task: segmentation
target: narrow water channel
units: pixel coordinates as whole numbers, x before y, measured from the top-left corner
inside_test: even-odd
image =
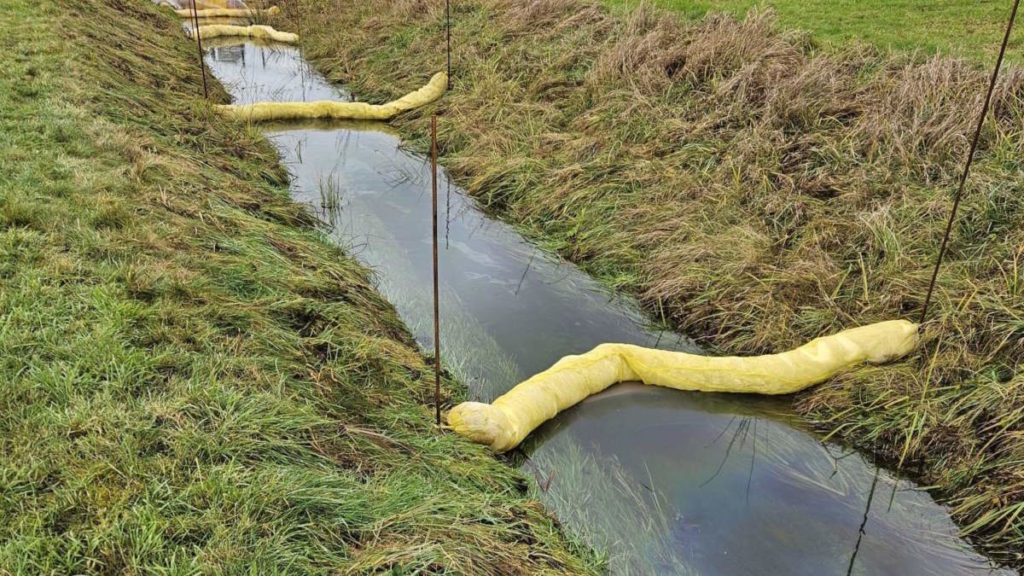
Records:
[[[607,553],[613,574],[801,575],[888,574],[911,575],[1012,574],[993,567],[960,538],[947,510],[911,483],[873,465],[862,455],[823,441],[803,426],[784,399],[689,393],[624,384],[585,401],[541,428],[524,444],[523,468],[538,479],[538,496],[572,532]],[[632,301],[611,294],[582,272],[524,240],[512,227],[484,216],[464,193],[445,178],[441,182],[441,304],[443,352],[446,366],[469,386],[472,399],[488,401],[565,355],[583,352],[604,341],[694,351],[685,337],[649,328]],[[384,124],[266,126],[293,178],[291,188],[294,199],[309,206],[328,226],[333,239],[376,272],[378,289],[393,303],[424,349],[432,350],[430,182],[426,159],[402,149],[400,138]],[[210,68],[239,103],[259,101],[346,100],[351,96],[312,71],[295,48],[236,43],[211,46],[206,56]]]

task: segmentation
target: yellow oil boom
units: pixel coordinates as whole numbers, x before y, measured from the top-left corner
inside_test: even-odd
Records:
[[[214,18],[218,17],[235,18],[244,18],[251,17],[262,14],[265,15],[275,15],[280,13],[280,9],[276,5],[264,10],[245,8],[210,8],[197,10],[195,16],[199,18]],[[193,14],[191,9],[176,9],[175,12],[180,16],[186,18],[191,18]]]
[[[541,424],[564,410],[618,382],[639,381],[645,384],[692,391],[766,394],[773,395],[793,393],[829,379],[841,371],[863,363],[882,363],[904,356],[915,348],[919,338],[917,324],[898,319],[851,329],[814,340],[796,349],[782,353],[755,357],[712,357],[646,348],[623,344],[603,344],[584,354],[564,357],[550,368],[524,381],[490,404],[467,402],[458,405],[448,413],[448,422],[457,433],[500,452],[514,448]]]
[[[200,25],[198,29],[200,39],[205,40],[220,37],[245,37],[281,43],[294,44],[299,42],[298,34],[278,31],[270,26],[262,25],[239,26],[235,25],[212,25]]]
[[[387,121],[404,112],[418,108],[436,100],[445,93],[447,86],[447,76],[443,71],[434,75],[425,86],[394,101],[379,105],[357,102],[318,101],[312,102],[271,102],[240,105],[221,105],[216,108],[225,115],[241,120],[256,122],[264,121],[310,119],[371,120]]]

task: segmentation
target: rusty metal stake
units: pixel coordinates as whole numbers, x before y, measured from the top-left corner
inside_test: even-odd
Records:
[[[965,188],[984,125],[991,103],[993,93],[996,86],[1000,71],[1011,36],[1014,24],[1020,5],[1020,0],[1015,0],[1008,20],[1006,29],[983,103],[959,183],[952,205],[941,243],[939,253],[932,272],[931,278],[918,323],[923,325],[927,319],[928,308],[932,298],[940,268],[947,250],[950,237]]]
[[[202,73],[202,80],[204,96],[204,99],[209,100],[205,64],[203,56],[203,52],[199,30],[199,24],[197,4],[197,0],[192,0],[191,4],[193,20],[193,33],[197,41],[199,61]]]
[[[450,92],[452,86],[451,57],[451,17],[450,0],[446,0],[446,44],[447,70],[448,84],[447,88]]]
[[[438,192],[437,169],[437,115],[431,115],[431,161],[432,183],[432,237],[433,259],[433,307],[435,388],[434,393],[436,422],[439,427],[441,424],[440,391],[441,364],[439,326],[439,292],[438,285],[439,281],[438,258]]]

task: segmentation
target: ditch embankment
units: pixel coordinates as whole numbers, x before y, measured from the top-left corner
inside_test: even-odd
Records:
[[[203,100],[194,44],[186,39],[177,16],[144,0],[1,0],[3,58],[0,63],[0,453],[0,574],[275,573],[361,573],[383,571],[486,573],[593,573],[599,566],[592,554],[566,540],[539,504],[526,496],[526,476],[455,435],[437,433],[428,404],[432,389],[431,369],[391,306],[374,291],[368,271],[327,240],[309,211],[288,197],[288,177],[274,149],[257,130],[223,119]],[[225,103],[228,95],[210,78],[211,100]],[[445,398],[458,399],[462,389],[446,381]]]

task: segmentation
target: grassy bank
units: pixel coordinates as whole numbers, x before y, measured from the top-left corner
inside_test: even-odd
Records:
[[[538,504],[524,496],[525,477],[459,437],[436,434],[426,402],[430,371],[390,306],[373,291],[367,271],[328,243],[302,207],[291,204],[276,153],[257,133],[221,120],[202,101],[193,45],[184,39],[178,20],[145,0],[0,0],[3,54],[0,64],[0,496],[0,574],[469,573],[593,572],[596,561],[565,541]],[[227,98],[218,86],[212,86],[215,99]]]
[[[743,21],[716,15],[696,23],[646,6],[626,14],[584,0],[467,0],[454,4],[454,91],[440,104],[442,159],[472,195],[543,243],[619,289],[636,294],[652,315],[665,319],[718,353],[754,354],[781,350],[851,325],[901,317],[917,319],[987,73],[974,62],[893,55],[862,46],[822,52],[778,26],[771,12],[753,12]],[[796,398],[799,408],[826,429],[933,485],[971,537],[1004,561],[1024,565],[1024,347],[1024,227],[1024,135],[1024,72],[1012,68],[1003,75],[925,334],[925,346],[906,362],[847,375]],[[307,53],[331,79],[347,82],[367,99],[384,100],[413,89],[444,65],[444,2],[364,2],[295,0],[284,4],[288,28],[302,31]],[[430,109],[396,123],[421,147]]]
[[[700,19],[710,12],[725,12],[741,19],[751,9],[769,7],[777,13],[781,25],[810,32],[815,39],[827,45],[842,46],[852,41],[869,43],[879,47],[907,51],[995,59],[999,44],[993,39],[1001,37],[1012,2],[993,0],[966,2],[958,0],[712,0],[653,0],[652,4],[679,12],[692,19]],[[605,0],[609,5],[627,8],[636,7],[641,0]],[[1019,63],[1024,57],[1019,51],[1010,57]],[[1020,48],[1023,44],[1019,39],[1012,47]]]

